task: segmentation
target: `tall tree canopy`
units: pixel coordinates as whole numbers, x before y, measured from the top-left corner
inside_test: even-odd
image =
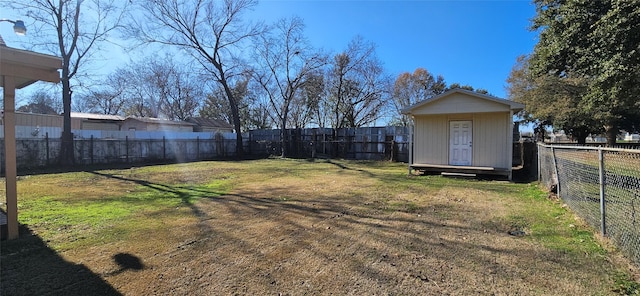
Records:
[[[410,122],[409,116],[400,114],[402,110],[420,101],[428,99],[444,92],[446,88],[446,84],[442,75],[434,76],[427,70],[423,68],[418,68],[412,73],[406,72],[399,75],[396,79],[393,88],[393,102],[396,113],[393,124],[407,126]]]
[[[570,77],[559,77],[555,75],[547,74],[536,76],[532,75],[529,70],[529,61],[527,56],[520,56],[507,79],[508,84],[507,88],[508,96],[511,100],[527,104],[521,115],[525,121],[537,124],[536,131],[544,131],[545,126],[551,125],[558,129],[563,129],[567,134],[576,138],[580,144],[585,143],[588,135],[598,130],[596,122],[583,105],[585,102],[583,98],[586,88],[585,79]],[[542,139],[544,135],[537,135]]]
[[[349,43],[346,50],[335,55],[326,76],[325,83],[327,94],[324,102],[326,106],[322,109],[329,113],[329,122],[334,128],[355,127],[361,127],[373,123],[380,117],[387,106],[387,99],[392,94],[388,93],[389,78],[384,72],[383,63],[376,57],[375,44],[366,41],[360,36],[356,36]]]
[[[583,108],[582,112],[591,116],[606,131],[608,144],[615,144],[616,136],[620,128],[636,129],[640,120],[638,95],[640,87],[640,1],[615,0],[580,1],[535,0],[537,14],[533,20],[532,29],[540,31],[540,37],[529,62],[529,70],[533,77],[554,76],[560,79],[580,79],[587,87],[579,98],[580,103],[573,108]]]
[[[285,131],[290,119],[292,104],[303,103],[300,99],[307,77],[325,65],[326,57],[320,52],[312,48],[304,36],[304,23],[299,17],[278,20],[270,31],[259,36],[255,40],[257,66],[255,72],[255,77],[268,99],[273,112],[276,116],[278,126],[281,132],[281,140],[285,140]],[[286,157],[286,146],[283,142],[281,153],[282,157]]]
[[[135,32],[135,36],[146,42],[174,46],[191,54],[195,62],[215,81],[223,88],[232,114],[234,129],[240,132],[241,126],[238,100],[232,87],[236,79],[242,79],[242,73],[246,72],[242,59],[244,47],[251,37],[262,34],[262,26],[251,24],[242,20],[243,13],[258,4],[256,0],[225,0],[221,1],[207,0],[146,0],[139,3],[145,15],[144,20],[133,25],[134,28],[139,28]],[[236,154],[239,158],[243,153],[242,134],[237,132],[236,139]]]

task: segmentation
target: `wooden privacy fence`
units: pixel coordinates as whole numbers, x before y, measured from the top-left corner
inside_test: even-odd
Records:
[[[284,141],[281,141],[281,130],[257,130],[249,133],[250,151],[254,154],[261,154],[280,155],[282,147],[285,144],[285,156],[289,157],[312,158],[318,157],[331,158],[340,158],[362,160],[387,160],[407,162],[409,154],[409,127],[366,127],[362,128],[350,128],[334,129],[328,128],[294,129],[285,130]]]
[[[236,156],[236,141],[228,135],[217,134],[214,138],[190,138],[186,135],[181,138],[170,137],[143,139],[126,137],[113,139],[103,139],[94,137],[74,139],[74,151],[75,163],[79,165],[92,164],[163,162],[179,162],[231,158]],[[315,157],[341,158],[361,160],[379,160],[408,161],[409,131],[408,127],[373,127],[369,128],[354,128],[336,129],[322,128],[285,130],[285,144],[288,157],[310,158]],[[56,164],[60,153],[61,142],[59,138],[52,138],[47,135],[41,138],[27,138],[17,139],[17,159],[18,169],[52,166]],[[257,130],[243,134],[243,147],[245,155],[257,157],[280,154],[281,149],[280,130]]]
[[[236,141],[218,137],[214,139],[170,139],[166,138],[158,139],[98,139],[94,138],[82,139],[74,139],[74,150],[75,164],[82,165],[101,164],[160,162],[180,162],[235,157]],[[61,139],[44,138],[20,139],[16,140],[17,150],[17,163],[19,168],[31,168],[52,166],[56,164],[61,150]],[[1,158],[4,162],[4,154]]]

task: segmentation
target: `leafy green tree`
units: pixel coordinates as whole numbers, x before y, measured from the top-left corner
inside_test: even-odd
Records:
[[[451,84],[445,89],[447,91],[455,89],[462,89],[471,91],[475,91],[474,87],[471,86],[466,84],[467,85],[462,85],[459,83],[456,82]]]
[[[588,135],[598,130],[597,125],[590,114],[585,111],[583,97],[586,90],[584,79],[568,77],[558,77],[554,75],[548,75],[533,76],[529,71],[529,61],[527,56],[520,56],[512,70],[508,79],[507,93],[509,99],[527,105],[520,115],[525,121],[534,123],[538,126],[537,130],[543,131],[545,126],[550,125],[556,128],[561,129],[578,140],[578,143],[584,144]]]
[[[534,77],[549,75],[561,78],[579,79],[587,87],[576,108],[584,108],[583,112],[590,115],[606,131],[608,145],[614,144],[620,128],[636,128],[640,117],[637,95],[640,91],[640,17],[640,1],[614,0],[580,1],[535,0],[537,14],[533,20],[532,29],[540,31],[540,38],[530,59],[529,70]]]

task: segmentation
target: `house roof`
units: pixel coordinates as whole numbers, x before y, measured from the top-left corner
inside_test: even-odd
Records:
[[[176,121],[163,119],[148,117],[127,117],[124,121],[128,121],[132,120],[147,123],[157,124],[164,125],[175,125],[190,126],[194,126],[195,124],[189,122],[183,121]]]
[[[94,119],[92,120],[104,120],[121,121],[125,120],[125,118],[121,116],[115,115],[97,114],[89,113],[71,112],[70,115],[71,118]]]
[[[15,88],[20,89],[32,84],[39,80],[57,83],[61,80],[58,70],[62,68],[62,59],[58,57],[38,53],[9,47],[5,45],[0,45],[0,75],[5,76],[11,76],[15,78]],[[0,80],[0,86],[4,88],[4,80]]]
[[[512,111],[517,112],[524,109],[525,105],[520,103],[504,99],[489,95],[479,93],[463,89],[458,88],[456,89],[450,90],[437,96],[418,102],[406,108],[401,111],[402,114],[411,114],[413,110],[442,99],[450,96],[457,93],[465,94],[476,98],[485,100],[501,104],[508,105]]]
[[[230,124],[225,121],[221,120],[201,117],[191,117],[186,119],[186,121],[197,125],[201,127],[214,128],[234,129],[234,127]]]

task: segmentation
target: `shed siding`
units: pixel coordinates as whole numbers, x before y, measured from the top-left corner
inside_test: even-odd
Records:
[[[509,105],[502,104],[495,102],[485,100],[461,93],[455,93],[443,99],[437,100],[411,111],[412,115],[444,114],[465,113],[505,112],[509,112],[510,108]]]
[[[473,166],[481,166],[501,168],[510,168],[507,147],[505,143],[508,138],[507,127],[509,123],[509,113],[482,113],[478,114],[474,114],[473,131]]]
[[[449,127],[447,115],[433,115],[429,116],[415,116],[415,128],[414,133],[415,137],[414,150],[414,163],[433,164],[440,164],[444,165],[448,164],[448,129]],[[447,141],[443,141],[443,139],[447,139]]]

